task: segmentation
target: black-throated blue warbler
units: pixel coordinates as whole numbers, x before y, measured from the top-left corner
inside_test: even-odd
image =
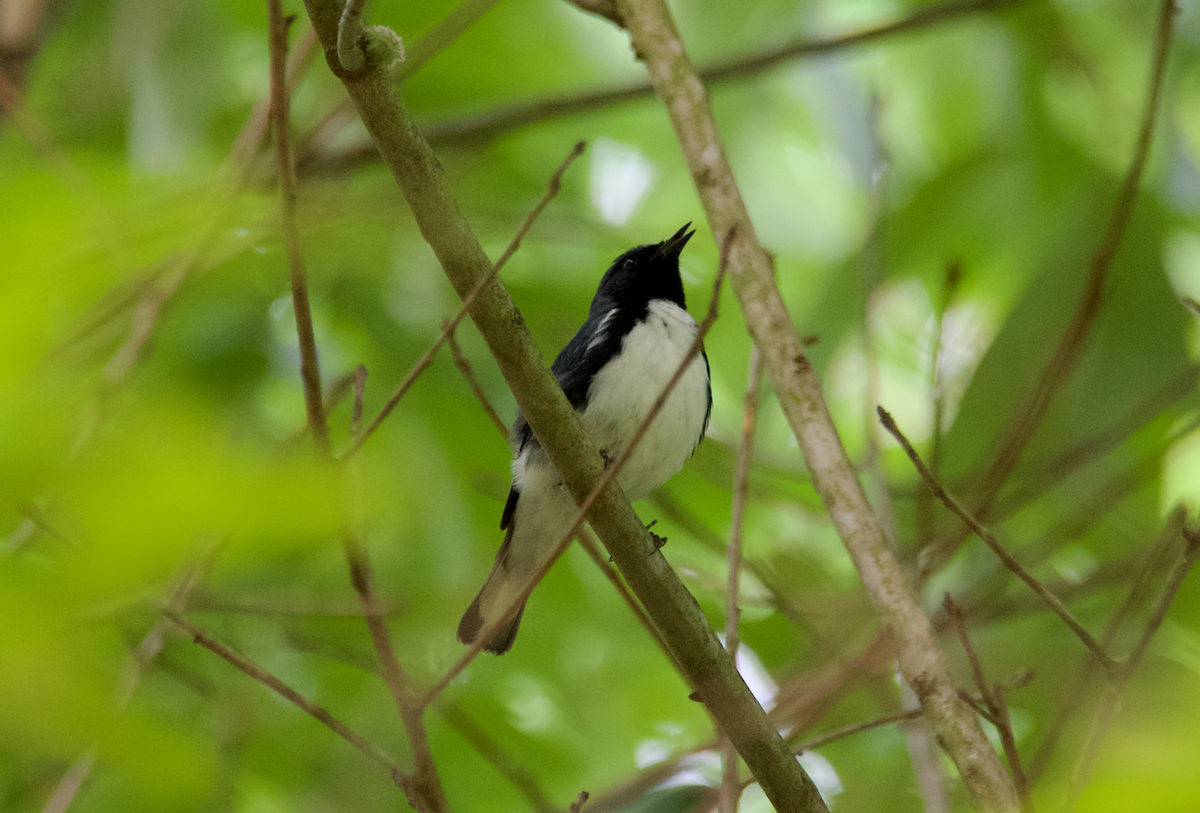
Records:
[[[619,458],[689,350],[699,329],[687,311],[678,258],[693,233],[688,224],[662,243],[634,247],[617,258],[601,279],[584,324],[555,360],[551,368],[570,403],[579,412],[584,430],[609,462]],[[513,484],[501,518],[501,529],[507,532],[488,580],[462,618],[456,635],[463,644],[470,644],[507,610],[534,574],[538,572],[571,527],[579,511],[544,449],[539,444],[521,413],[517,415],[510,441],[514,451]],[[691,364],[616,479],[630,502],[640,499],[679,471],[703,438],[712,409],[708,357],[702,353]],[[488,651],[501,655],[512,647],[524,608],[522,604],[483,647]]]

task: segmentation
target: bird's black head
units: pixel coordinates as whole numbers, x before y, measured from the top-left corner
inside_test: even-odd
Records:
[[[596,302],[607,302],[626,307],[644,306],[654,299],[665,299],[686,308],[683,287],[679,269],[679,255],[695,231],[688,231],[689,222],[671,237],[658,244],[637,246],[618,257],[602,278],[596,296]]]

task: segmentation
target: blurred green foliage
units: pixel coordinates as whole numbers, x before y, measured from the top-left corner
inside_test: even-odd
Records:
[[[385,772],[313,720],[172,630],[142,671],[133,656],[189,573],[200,573],[186,597],[187,615],[407,764],[407,746],[350,588],[332,509],[309,449],[268,138],[240,165],[232,147],[268,88],[265,3],[115,0],[46,4],[0,134],[0,810],[41,811],[70,765],[90,753],[96,760],[71,810],[379,811],[404,804]],[[787,62],[711,90],[731,159],[797,325],[806,336],[845,444],[871,483],[874,391],[926,454],[934,435],[932,362],[936,351],[945,408],[942,472],[953,490],[969,498],[1073,312],[1132,150],[1145,96],[1154,10],[1135,0],[1031,0],[815,58]],[[1085,352],[1003,491],[991,521],[1010,548],[1098,634],[1121,602],[1173,505],[1200,506],[1200,404],[1195,391],[1200,329],[1178,297],[1200,298],[1200,9],[1181,1],[1154,152]],[[484,731],[562,810],[586,787],[594,807],[653,763],[710,747],[712,723],[591,560],[574,547],[535,592],[513,653],[475,661],[442,698]],[[657,240],[703,215],[664,112],[648,98],[538,121],[494,137],[460,137],[438,148],[463,209],[490,255],[498,256],[576,139],[592,144],[502,275],[549,359],[575,331],[605,265],[628,246]],[[359,456],[361,519],[401,661],[416,682],[430,686],[461,654],[453,626],[491,564],[508,477],[509,451],[444,350]],[[296,84],[292,120],[300,153],[302,234],[325,384],[367,366],[366,414],[373,414],[456,310],[458,301],[318,54]],[[743,632],[750,673],[804,736],[895,712],[900,697],[886,659],[857,660],[880,626],[810,483],[790,432],[770,395],[765,396],[746,521]],[[409,77],[398,94],[430,129],[536,99],[632,83],[644,76],[621,31],[561,1],[505,0]],[[948,589],[969,609],[974,642],[993,681],[1033,668],[1034,682],[1010,695],[1018,742],[1028,762],[1046,740],[1058,710],[1077,693],[1086,700],[1038,778],[1033,797],[1042,809],[1062,798],[1098,689],[1077,679],[1085,649],[972,539],[923,588],[931,613]],[[1187,582],[1122,705],[1080,810],[1192,811],[1200,807],[1200,586]],[[750,342],[729,293],[708,343],[715,396],[710,436],[685,470],[638,509],[671,539],[666,551],[715,624],[724,624],[724,552]],[[695,63],[709,65],[802,38],[833,35],[905,16],[926,3],[677,0],[672,6]],[[831,743],[806,759],[835,810],[923,810],[903,729],[891,726]],[[427,714],[433,752],[454,810],[526,810],[532,805],[436,707]],[[930,535],[955,532],[945,512],[924,508],[912,467],[889,441],[880,460],[900,555],[913,564]],[[720,775],[714,754],[703,750],[629,810],[693,810]],[[412,48],[455,8],[454,2],[374,3],[369,21],[393,26]],[[515,404],[469,322],[457,334],[485,393],[507,420]],[[693,313],[707,306],[717,249],[703,229],[682,260]],[[959,642],[947,634],[944,646],[964,689],[971,679]],[[1127,653],[1147,613],[1144,599],[1115,641]],[[349,438],[349,397],[331,412],[335,444]],[[949,763],[941,765],[953,810],[970,804]],[[950,265],[962,273],[948,304],[943,292]],[[1160,559],[1145,593],[1152,596],[1167,565]],[[765,810],[762,795],[746,794],[743,810]]]

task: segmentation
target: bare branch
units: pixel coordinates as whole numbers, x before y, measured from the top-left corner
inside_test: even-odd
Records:
[[[308,285],[296,219],[297,188],[289,141],[289,103],[285,67],[287,48],[288,24],[282,13],[281,0],[268,0],[269,13],[271,108],[271,118],[276,139],[277,173],[280,191],[282,228],[291,282],[293,309],[298,336],[308,427],[321,458],[328,458],[330,453],[330,439],[323,406],[319,367],[308,293]]]
[[[813,750],[836,740],[862,732],[893,723],[910,721],[919,719],[923,713],[919,708],[913,710],[890,715],[866,722],[844,726],[821,735],[797,742],[793,747],[797,754]]]
[[[1200,554],[1200,530],[1192,530],[1185,527],[1180,530],[1186,544],[1165,579],[1143,632],[1130,655],[1121,664],[1118,678],[1110,683],[1102,697],[1072,772],[1069,788],[1062,809],[1066,813],[1074,810],[1083,792],[1090,782],[1092,767],[1111,723],[1121,696],[1145,653],[1151,640],[1163,622],[1178,591]]]
[[[526,218],[514,237],[500,257],[489,270],[463,298],[461,308],[450,321],[444,324],[442,332],[434,343],[413,366],[408,374],[385,405],[362,433],[356,437],[349,449],[340,457],[342,461],[349,460],[365,443],[398,404],[415,381],[431,363],[435,353],[450,337],[463,318],[467,315],[479,292],[494,281],[506,263],[516,251],[536,219],[560,190],[562,177],[568,167],[585,150],[586,142],[579,141],[551,178],[547,192]]]
[[[731,529],[727,560],[725,648],[736,662],[739,644],[739,583],[742,565],[742,537],[749,484],[749,472],[753,457],[755,434],[760,398],[761,357],[756,347],[752,347],[749,362],[748,382],[744,398],[743,424],[741,437],[737,452],[732,492]],[[718,796],[718,810],[722,813],[736,813],[741,790],[738,768],[738,755],[733,743],[722,734],[719,738],[723,769],[723,777]]]
[[[350,729],[321,706],[309,700],[253,661],[214,639],[202,629],[194,625],[172,608],[166,607],[161,610],[164,616],[189,634],[195,643],[212,652],[248,676],[271,689],[329,728],[369,758],[387,768],[398,785],[402,785],[402,777],[398,766],[393,758]]]
[[[703,82],[710,86],[748,78],[788,61],[814,57],[843,50],[901,34],[920,30],[969,15],[1000,10],[1020,4],[1026,0],[955,0],[922,8],[903,18],[844,35],[819,39],[804,39],[758,53],[699,69],[698,73]],[[428,137],[433,144],[489,139],[511,130],[549,119],[586,112],[630,101],[653,98],[655,92],[652,82],[642,82],[628,86],[567,95],[525,103],[461,120],[427,127]],[[618,4],[602,0],[571,0],[576,5],[625,27]]]
[[[454,331],[450,330],[447,335],[455,366],[466,380],[473,394],[484,410],[488,418],[506,440],[510,431],[488,399],[474,374],[472,366],[458,345]]]
[[[1005,566],[1029,586],[1068,626],[1109,672],[1110,676],[1114,676],[1117,665],[1095,638],[1083,628],[1061,601],[1024,569],[1002,544],[947,492],[932,474],[887,411],[879,406],[878,411],[881,422],[903,448],[926,483],[943,504],[962,519],[967,525],[1000,559]]]
[[[763,354],[766,369],[825,506],[860,575],[871,600],[895,635],[901,670],[919,698],[934,732],[985,811],[1012,811],[1018,806],[1014,788],[976,718],[958,699],[930,623],[871,509],[828,411],[819,382],[775,279],[772,259],[758,241],[750,217],[730,167],[707,92],[690,61],[664,0],[617,0],[635,50],[648,69],[655,91],[666,107],[711,227],[719,235],[736,225],[738,237],[731,251],[731,283],[754,341]],[[762,763],[778,773],[770,780],[750,765],[776,809],[823,809],[824,805],[810,780],[784,768],[782,762]]]
[[[1006,431],[995,459],[982,478],[980,489],[974,500],[973,514],[981,518],[987,518],[1002,485],[1015,469],[1025,447],[1044,417],[1058,390],[1072,373],[1101,305],[1107,279],[1130,219],[1144,167],[1152,144],[1176,8],[1174,0],[1161,0],[1141,124],[1129,167],[1117,196],[1108,226],[1093,258],[1079,303],[1051,358],[1043,369],[1035,387]],[[959,535],[930,559],[923,571],[928,572],[944,563],[965,539],[965,535]]]
[[[602,554],[600,547],[586,527],[581,527],[576,537],[585,551],[616,590],[630,610],[655,641],[668,659],[670,659],[686,682],[687,678],[665,639],[618,575],[615,570]]]
[[[609,483],[595,500],[588,520],[671,647],[691,682],[771,797],[786,811],[825,809],[822,802],[720,644],[696,602],[663,557],[654,555],[653,541],[616,483]],[[383,72],[372,69],[342,82],[410,207],[418,225],[461,298],[490,271],[490,263],[458,207],[441,166],[405,109],[398,103]],[[577,505],[585,502],[606,470],[601,455],[585,434],[579,418],[548,369],[519,312],[502,285],[493,279],[477,296],[469,311],[533,430]],[[327,54],[334,43],[340,10],[334,0],[306,0],[306,8]],[[717,233],[727,234],[729,223]]]
[[[1125,599],[1110,620],[1100,640],[1106,651],[1110,650],[1112,643],[1127,617],[1142,600],[1145,586],[1160,560],[1174,544],[1185,526],[1187,510],[1180,504],[1170,515],[1149,553],[1141,558],[1135,568],[1136,572]],[[1058,742],[1069,721],[1077,714],[1089,697],[1096,662],[1088,656],[1077,672],[1076,676],[1068,682],[1054,719],[1047,728],[1047,732],[1030,763],[1029,772],[1031,781],[1036,781],[1045,769]]]
[[[994,725],[999,735],[1012,775],[1023,813],[1033,813],[1032,801],[1029,792],[1029,785],[1019,755],[1008,709],[1005,687],[1001,684],[989,685],[983,671],[981,663],[971,643],[967,626],[962,611],[954,602],[949,593],[945,593],[943,605],[958,634],[971,666],[973,678],[980,692],[987,719]]]
[[[292,285],[292,297],[299,341],[306,407],[317,460],[327,477],[327,484],[340,517],[342,543],[352,583],[361,600],[367,626],[378,657],[384,680],[397,705],[409,742],[414,764],[412,776],[396,778],[414,808],[439,813],[449,809],[429,746],[423,716],[424,708],[409,690],[407,678],[396,656],[386,624],[385,616],[374,590],[373,577],[366,547],[352,527],[342,469],[333,459],[328,426],[322,402],[320,378],[306,279],[295,220],[296,194],[294,170],[288,145],[288,103],[284,67],[287,39],[287,25],[282,14],[281,0],[268,0],[270,24],[272,115],[276,131],[283,228]],[[365,382],[364,376],[359,375],[359,393]]]

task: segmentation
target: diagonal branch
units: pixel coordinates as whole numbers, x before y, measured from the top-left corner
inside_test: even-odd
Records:
[[[751,348],[748,379],[744,401],[743,424],[740,442],[737,449],[731,512],[731,531],[727,555],[725,648],[736,662],[739,645],[739,585],[742,568],[742,537],[746,504],[748,500],[749,479],[760,400],[761,357],[756,346]],[[720,735],[719,740],[723,769],[723,778],[718,794],[718,810],[722,813],[736,813],[741,790],[736,749],[726,736]]]
[[[389,769],[393,779],[398,785],[402,785],[403,777],[395,760],[337,719],[323,707],[309,700],[253,661],[221,643],[191,623],[175,609],[165,607],[161,610],[164,616],[191,636],[193,642],[212,652],[248,676],[274,691],[320,722],[372,760]]]
[[[932,27],[971,15],[1005,10],[1029,0],[952,0],[918,9],[907,16],[846,34],[826,38],[797,40],[781,46],[698,69],[701,78],[708,86],[747,79],[789,61],[820,56]],[[654,97],[654,86],[644,81],[622,87],[598,89],[525,102],[455,120],[427,125],[422,128],[425,136],[434,147],[488,140],[513,130],[544,121]],[[459,14],[457,10],[442,23],[449,31],[442,33],[441,27],[413,46],[395,77],[396,82],[411,75],[427,60],[428,39],[442,47],[448,34],[458,34],[457,27],[451,27],[452,18]],[[372,143],[328,156],[327,160],[344,163],[378,159],[378,152]],[[603,0],[571,0],[580,8],[616,22],[621,18],[613,3]],[[301,162],[305,172],[315,170],[320,160],[312,153],[309,135]],[[470,20],[482,14],[493,0],[467,0],[460,9],[470,5]],[[319,126],[318,130],[339,117],[342,111],[339,105]]]
[[[801,40],[699,69],[699,76],[708,86],[746,79],[789,61],[825,55],[901,34],[920,30],[973,14],[1002,10],[1026,0],[952,0],[919,9],[907,16],[847,34],[826,38]],[[549,119],[586,112],[618,104],[655,97],[655,88],[651,82],[643,81],[629,86],[572,94],[529,102],[457,121],[433,125],[427,128],[427,137],[436,144],[489,139],[515,129]],[[587,11],[607,16],[585,3],[572,0]]]
[[[287,39],[289,24],[282,15],[281,0],[269,0],[270,72],[270,115],[276,140],[277,170],[280,194],[282,227],[289,271],[294,315],[298,337],[308,425],[319,455],[326,459],[330,453],[330,437],[323,406],[319,367],[308,292],[308,285],[296,219],[297,187],[289,140],[289,96],[286,80]]]
[[[955,628],[971,666],[973,678],[980,693],[983,707],[988,713],[988,719],[995,727],[999,735],[1005,755],[1008,761],[1023,813],[1033,813],[1033,807],[1029,789],[1029,783],[1017,747],[1008,706],[1006,687],[1001,684],[990,685],[987,681],[979,658],[971,642],[964,614],[947,591],[944,597],[943,607]]]
[[[707,91],[693,67],[664,0],[619,0],[618,7],[628,26],[633,48],[645,64],[656,92],[665,105],[713,232],[721,235],[734,226],[738,231],[730,255],[731,283],[753,339],[763,355],[765,367],[825,507],[854,562],[872,602],[895,637],[901,670],[920,700],[931,727],[984,811],[1012,811],[1018,806],[1014,788],[976,718],[958,697],[933,628],[874,514],[833,423],[820,384],[774,278],[773,260],[759,243],[726,155]],[[794,786],[785,798],[751,766],[776,809],[823,809],[815,789]]]
[[[929,470],[887,411],[880,406],[877,410],[883,426],[893,435],[909,457],[928,486],[947,508],[957,515],[1000,559],[1005,566],[1032,589],[1070,628],[1106,669],[1111,677],[1116,677],[1117,664],[1107,653],[1104,648],[1074,617],[1061,601],[1025,569],[989,531],[952,496],[946,491]]]
[[[781,811],[824,810],[820,798],[724,651],[695,600],[656,549],[646,529],[616,484],[611,482],[598,494],[588,518],[632,589],[667,640],[696,691],[761,782],[769,797],[779,800]],[[385,72],[370,64],[364,71],[348,76],[337,63],[334,48],[340,7],[335,0],[306,0],[306,6],[333,72],[341,78],[361,118],[408,203],[420,230],[461,298],[468,294],[492,267],[455,201],[442,167],[406,111],[395,98]],[[482,287],[468,310],[534,432],[576,503],[583,503],[603,474],[604,462],[583,431],[580,420],[547,367],[519,312],[501,283],[494,278]]]
[[[1072,373],[1101,306],[1108,274],[1114,262],[1132,213],[1138,189],[1153,139],[1176,9],[1174,0],[1161,0],[1142,119],[1132,158],[1116,199],[1107,229],[1091,261],[1090,268],[1079,303],[1051,358],[1042,371],[1035,387],[1006,431],[995,459],[982,477],[980,489],[974,500],[974,516],[986,519],[1003,484],[1015,469],[1024,449],[1045,416],[1058,390]],[[922,571],[929,572],[946,561],[967,536],[963,533],[955,536],[949,545],[944,545]]]
[[[551,178],[547,192],[526,218],[508,246],[486,275],[479,280],[471,291],[463,298],[461,307],[454,317],[444,324],[441,334],[431,347],[417,361],[385,405],[363,432],[356,437],[352,445],[341,457],[342,461],[349,460],[365,443],[394,409],[416,380],[430,365],[435,354],[445,342],[450,341],[457,326],[466,315],[479,292],[496,278],[509,259],[513,256],[536,219],[561,189],[561,180],[567,168],[585,150],[586,142],[579,141]]]
[[[414,763],[413,773],[398,782],[414,809],[440,813],[449,809],[431,752],[423,719],[424,708],[410,690],[408,679],[395,654],[382,607],[375,594],[367,548],[352,526],[343,466],[333,459],[329,430],[324,410],[307,284],[296,224],[296,183],[288,139],[288,92],[284,72],[288,25],[282,14],[281,0],[268,0],[270,43],[272,115],[276,137],[283,228],[292,288],[292,298],[298,334],[306,409],[317,462],[326,476],[328,489],[339,519],[343,548],[354,587],[359,597],[385,682],[396,703],[409,743]],[[360,392],[366,378],[359,374]]]
[[[1153,637],[1161,626],[1180,587],[1200,556],[1200,529],[1195,530],[1184,527],[1180,531],[1186,544],[1165,578],[1143,632],[1131,653],[1121,665],[1119,677],[1110,683],[1102,697],[1072,772],[1066,799],[1062,807],[1064,813],[1073,811],[1091,778],[1092,767],[1115,714],[1122,694],[1145,653]]]

